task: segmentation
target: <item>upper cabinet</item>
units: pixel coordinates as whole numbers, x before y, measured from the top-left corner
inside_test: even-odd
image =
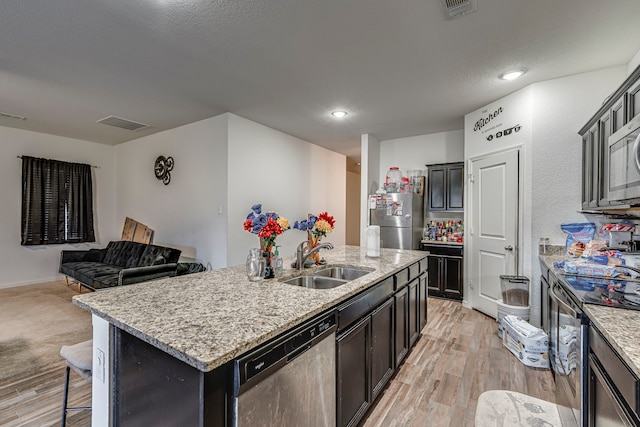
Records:
[[[640,113],[640,67],[638,67],[612,95],[607,99],[596,113],[583,127],[579,132],[582,138],[582,209],[587,210],[612,208],[623,203],[609,201],[609,153],[608,145],[610,136],[620,129],[632,119]]]
[[[463,211],[464,177],[464,164],[460,162],[458,163],[452,163],[432,165],[427,165],[428,169],[428,200],[427,209],[431,211]]]

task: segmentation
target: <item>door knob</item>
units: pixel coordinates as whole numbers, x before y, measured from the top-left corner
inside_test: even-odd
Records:
[[[504,249],[508,251],[513,251],[513,246],[509,245],[507,247],[506,245]]]

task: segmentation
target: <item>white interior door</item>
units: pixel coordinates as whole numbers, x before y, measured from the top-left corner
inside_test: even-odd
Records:
[[[517,275],[518,255],[519,250],[518,239],[519,150],[512,150],[472,161],[470,181],[471,191],[471,217],[470,268],[468,279],[471,298],[469,302],[472,307],[490,316],[497,317],[497,300],[501,298],[500,275]]]

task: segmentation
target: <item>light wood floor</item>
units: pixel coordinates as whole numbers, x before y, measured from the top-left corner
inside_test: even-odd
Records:
[[[526,367],[502,345],[498,337],[496,321],[476,311],[464,308],[460,303],[429,298],[428,324],[422,332],[422,336],[363,424],[364,427],[410,426],[472,426],[478,397],[484,390],[503,389],[516,391],[554,402],[555,387],[550,371]],[[59,425],[61,411],[64,371],[64,361],[43,368],[35,374],[17,376],[0,383],[0,426],[44,426]],[[72,372],[70,387],[70,406],[90,406],[91,386]],[[68,426],[90,426],[90,411],[69,413]]]
[[[479,395],[486,390],[501,389],[520,392],[555,403],[555,384],[549,369],[544,370],[526,367],[503,346],[497,334],[497,325],[495,320],[476,311],[465,308],[458,302],[430,298],[428,302],[428,325],[423,329],[421,337],[364,422],[363,427],[419,426],[424,427],[453,426],[473,426],[476,406]]]

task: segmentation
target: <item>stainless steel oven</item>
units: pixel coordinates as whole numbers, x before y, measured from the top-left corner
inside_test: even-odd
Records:
[[[587,404],[585,391],[587,382],[588,326],[588,319],[582,310],[581,305],[562,285],[560,279],[550,274],[551,281],[548,295],[550,304],[549,311],[549,330],[550,360],[556,384],[556,401],[564,427],[573,426],[586,427],[587,419],[586,414]]]
[[[608,198],[612,201],[626,201],[631,204],[637,204],[640,200],[640,115],[639,115],[609,137],[607,154],[608,170]]]

